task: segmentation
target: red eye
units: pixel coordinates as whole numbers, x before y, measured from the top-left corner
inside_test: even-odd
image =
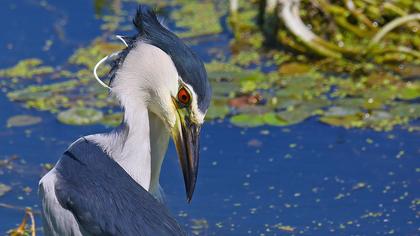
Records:
[[[188,91],[184,88],[181,88],[178,92],[178,93],[177,97],[179,102],[184,105],[189,105],[190,101],[190,95]]]

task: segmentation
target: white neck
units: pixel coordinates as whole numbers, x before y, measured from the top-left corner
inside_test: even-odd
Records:
[[[167,149],[169,138],[169,134],[161,119],[143,107],[137,106],[136,119],[123,124],[119,127],[110,133],[91,135],[86,138],[100,145],[107,154],[113,159],[139,184],[145,189],[149,191],[161,200],[160,192],[159,179],[162,163]]]

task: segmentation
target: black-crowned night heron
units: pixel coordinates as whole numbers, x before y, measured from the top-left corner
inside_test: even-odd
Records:
[[[199,155],[199,137],[200,129],[210,102],[211,90],[203,63],[194,52],[177,37],[160,24],[154,12],[148,7],[140,6],[133,23],[139,32],[135,37],[123,38],[128,47],[115,56],[113,67],[109,75],[112,79],[110,83],[111,92],[118,98],[124,110],[124,119],[120,127],[109,133],[85,136],[73,143],[63,155],[54,168],[40,180],[39,192],[42,202],[42,214],[45,235],[184,235],[183,231],[161,202],[162,196],[159,180],[161,166],[171,134],[174,141],[183,173],[187,196],[187,201],[191,200],[196,183]]]

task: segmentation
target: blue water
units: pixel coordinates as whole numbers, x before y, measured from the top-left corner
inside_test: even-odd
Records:
[[[174,148],[171,142],[163,168],[161,182],[167,196],[167,206],[189,232],[194,226],[193,219],[205,219],[209,227],[201,230],[201,235],[413,235],[420,234],[419,208],[420,190],[419,186],[420,162],[420,135],[398,128],[391,132],[377,132],[370,130],[349,130],[327,126],[311,119],[297,125],[285,128],[267,127],[248,129],[234,127],[226,121],[207,123],[203,129],[199,179],[192,203],[186,204],[183,181]],[[0,93],[0,160],[17,154],[18,159],[13,162],[13,169],[0,169],[0,182],[12,186],[13,190],[0,198],[0,202],[20,207],[30,206],[38,211],[37,184],[44,171],[40,163],[55,163],[69,144],[80,136],[107,131],[104,126],[69,126],[60,124],[51,113],[29,110],[7,100],[4,93]],[[93,16],[93,5],[84,1],[56,1],[50,3],[56,10],[48,11],[38,5],[36,1],[25,0],[19,1],[5,0],[0,10],[0,24],[2,31],[0,38],[0,67],[7,67],[26,57],[39,57],[52,64],[61,64],[79,45],[85,45],[98,34],[99,23]],[[22,211],[0,207],[0,234],[16,226],[24,216]],[[6,121],[12,115],[28,114],[42,117],[44,121],[34,126],[6,129]],[[66,17],[64,29],[67,40],[61,41],[54,28],[54,22]],[[54,43],[50,50],[45,53],[42,49],[47,39],[52,39]],[[208,58],[206,51],[201,49],[208,45],[198,45],[194,47],[203,57]],[[219,43],[226,48],[226,36],[222,36],[219,42],[210,41],[205,44]],[[28,186],[33,190],[28,194],[22,190]],[[40,220],[37,214],[37,223],[40,228]]]

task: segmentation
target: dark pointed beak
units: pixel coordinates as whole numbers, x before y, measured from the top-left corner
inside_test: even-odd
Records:
[[[194,191],[196,183],[198,171],[199,157],[199,141],[200,131],[201,127],[191,122],[188,116],[178,116],[178,121],[172,132],[173,139],[174,141],[179,159],[183,174],[187,197],[187,201],[190,202],[192,198]]]

